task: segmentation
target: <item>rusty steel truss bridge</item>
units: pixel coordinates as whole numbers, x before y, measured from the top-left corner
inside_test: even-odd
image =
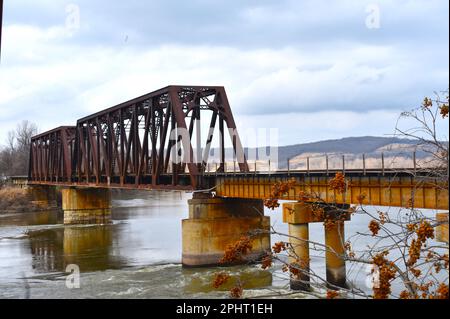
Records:
[[[296,200],[301,192],[315,193],[327,202],[346,203],[357,203],[363,199],[363,203],[372,205],[427,208],[448,210],[448,185],[426,174],[408,169],[351,169],[295,170],[257,171],[254,167],[249,167],[227,96],[224,88],[219,86],[169,86],[104,110],[78,120],[75,126],[62,126],[33,137],[31,142],[28,183],[32,185],[51,185],[73,187],[139,189],[156,189],[198,191],[205,190],[214,191],[217,196],[262,199],[269,197],[274,182],[295,179],[298,183],[288,194],[283,195],[281,199]],[[329,188],[328,182],[338,172],[343,172],[349,182],[347,191],[341,194]],[[231,144],[235,163],[232,169],[227,168],[225,140]],[[212,150],[218,151],[219,155],[213,163],[209,157],[214,136],[220,145]],[[201,138],[201,123],[208,128],[206,138]]]

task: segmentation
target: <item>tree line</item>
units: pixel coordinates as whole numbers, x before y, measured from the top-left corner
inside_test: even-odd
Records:
[[[0,176],[13,176],[26,175],[28,174],[29,154],[31,139],[31,137],[37,134],[38,130],[36,124],[32,123],[27,120],[24,120],[18,124],[15,130],[12,130],[7,133],[6,141],[6,145],[0,145]]]

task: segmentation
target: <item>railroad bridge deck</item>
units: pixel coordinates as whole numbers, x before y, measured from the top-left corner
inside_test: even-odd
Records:
[[[349,204],[360,204],[448,210],[448,181],[434,177],[439,172],[417,169],[415,155],[413,168],[389,169],[385,167],[383,157],[381,169],[368,169],[363,161],[361,169],[346,169],[344,157],[341,169],[329,169],[327,157],[325,170],[309,170],[309,159],[306,170],[291,170],[288,161],[287,170],[274,170],[269,161],[267,170],[256,170],[257,159],[249,166],[224,88],[219,86],[170,86],[109,108],[78,120],[75,126],[63,126],[33,137],[31,142],[28,184],[39,201],[45,201],[46,194],[60,186],[65,224],[108,223],[111,218],[111,188],[195,191],[195,195],[189,202],[189,218],[182,221],[182,263],[186,266],[217,265],[227,246],[239,240],[241,236],[255,230],[263,231],[252,237],[252,253],[250,259],[258,258],[270,251],[270,217],[261,215],[264,199],[272,197],[272,186],[278,182],[295,180],[295,186],[286,194],[280,194],[278,199],[294,201],[283,204],[283,221],[289,224],[290,238],[301,238],[302,242],[292,241],[298,255],[308,259],[308,223],[321,222],[333,215],[337,225],[325,230],[325,243],[334,253],[326,252],[327,282],[344,288],[346,277],[345,262],[338,255],[344,253],[344,222],[350,219]],[[300,201],[300,194],[308,194],[325,202],[339,205],[325,205],[324,215],[316,216],[310,203]],[[330,180],[342,172],[346,181],[345,191],[338,192],[330,187]],[[225,157],[225,135],[229,136],[233,157],[232,170],[229,169],[230,160]],[[293,280],[290,287],[301,290],[304,285]],[[219,157],[211,160],[211,150],[218,151]],[[202,134],[202,123],[207,124],[206,136]],[[442,217],[448,228],[448,213]]]

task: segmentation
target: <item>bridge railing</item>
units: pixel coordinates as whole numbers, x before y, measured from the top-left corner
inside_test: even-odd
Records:
[[[298,156],[286,159],[285,162],[274,162],[270,160],[255,160],[247,159],[249,172],[260,173],[299,171],[309,172],[316,171],[339,171],[356,170],[364,172],[371,170],[378,170],[382,172],[388,170],[395,170],[412,172],[412,173],[430,169],[437,166],[437,162],[432,156],[418,155],[416,151],[408,152],[385,152],[354,154],[335,153],[331,154],[318,154],[302,156]],[[224,165],[224,173],[240,173],[236,161],[229,160]],[[218,170],[218,163],[207,163],[205,172],[209,174],[214,173]]]

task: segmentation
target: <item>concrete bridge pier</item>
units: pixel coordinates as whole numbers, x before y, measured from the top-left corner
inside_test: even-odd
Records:
[[[62,207],[64,214],[64,224],[106,224],[111,222],[111,194],[110,189],[94,188],[77,188],[71,187],[62,189]]]
[[[309,223],[301,223],[297,224],[291,223],[293,224],[289,224],[289,235],[294,237],[289,238],[290,243],[293,248],[294,257],[290,257],[290,263],[295,263],[303,270],[297,275],[291,275],[290,284],[291,289],[296,290],[310,291],[310,282],[309,269],[310,265],[309,248]]]
[[[224,255],[227,246],[236,243],[241,237],[246,235],[249,231],[256,230],[265,230],[267,233],[252,236],[252,248],[249,254],[243,256],[242,263],[258,259],[271,249],[270,242],[270,217],[263,215],[264,209],[262,200],[258,199],[224,198],[206,196],[202,194],[194,194],[193,199],[189,200],[189,218],[182,221],[182,265],[191,267],[225,265],[219,262]]]
[[[325,255],[326,263],[326,278],[330,288],[335,290],[335,286],[340,287],[347,288],[346,279],[346,267],[345,260],[340,256],[343,256],[345,252],[344,246],[345,242],[344,221],[337,220],[332,225],[326,226],[325,231],[325,244],[328,248]]]
[[[436,214],[436,221],[440,223],[441,224],[436,227],[436,236],[435,236],[437,241],[442,242],[449,243],[449,212],[439,212],[437,213]]]
[[[324,205],[320,206],[305,202],[292,202],[288,203],[283,203],[283,222],[288,223],[289,227],[290,243],[293,249],[290,262],[295,264],[302,270],[299,274],[295,276],[291,274],[290,287],[294,290],[310,290],[310,282],[309,272],[310,268],[309,245],[309,223],[322,222],[326,219],[332,221],[325,226],[326,263],[326,279],[331,289],[335,286],[342,287],[346,287],[346,272],[345,261],[339,256],[345,253],[344,246],[345,241],[344,226],[344,221],[350,219],[350,215],[346,212],[347,206],[339,210],[335,207]]]

